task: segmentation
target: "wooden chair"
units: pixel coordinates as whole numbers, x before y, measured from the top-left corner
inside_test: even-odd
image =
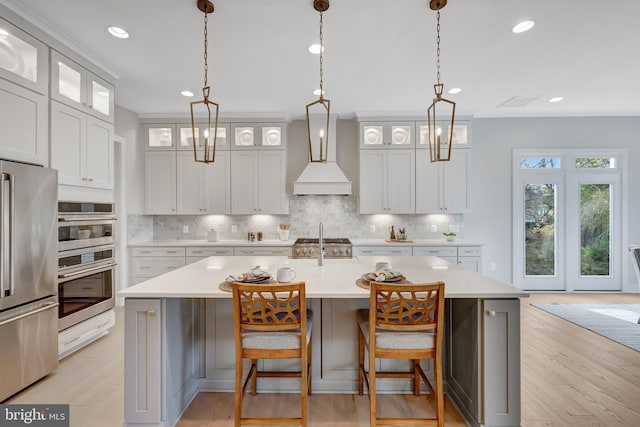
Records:
[[[235,426],[248,425],[296,425],[307,426],[307,396],[311,394],[311,333],[312,325],[311,312],[306,310],[305,282],[269,285],[261,284],[250,284],[236,282],[232,284],[234,319],[236,362],[235,393]],[[252,394],[256,395],[257,377],[301,377],[301,416],[297,418],[242,418],[242,400],[247,384],[251,378]],[[300,371],[291,372],[271,371],[258,371],[257,360],[262,359],[288,359],[300,358]],[[243,359],[251,359],[251,368],[243,384]]]
[[[427,284],[395,284],[371,282],[369,310],[358,310],[359,342],[359,395],[363,394],[365,381],[369,390],[370,410],[370,423],[372,427],[378,424],[407,426],[422,425],[444,426],[444,402],[442,376],[442,345],[444,318],[444,283],[438,282]],[[385,377],[413,378],[413,390],[415,395],[420,395],[420,378],[422,378],[435,400],[436,418],[379,418],[376,409],[376,380]],[[376,358],[407,359],[412,361],[412,370],[408,372],[376,372],[375,366]],[[434,359],[434,387],[429,381],[420,364],[421,359]],[[368,349],[368,373],[365,369],[365,349]]]

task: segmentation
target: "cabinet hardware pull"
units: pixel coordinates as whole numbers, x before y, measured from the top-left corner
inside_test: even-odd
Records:
[[[487,313],[489,317],[495,317],[496,313],[494,310],[488,310]]]
[[[151,269],[151,267],[149,266],[142,266],[139,268],[144,269]]]
[[[194,250],[191,252],[195,254],[199,254],[203,253],[203,251],[195,250]]]
[[[152,317],[155,315],[155,311],[153,310],[149,310],[146,312],[147,316]]]

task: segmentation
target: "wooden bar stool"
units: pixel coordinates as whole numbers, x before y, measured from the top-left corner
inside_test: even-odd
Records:
[[[359,310],[357,314],[359,330],[359,395],[363,394],[365,381],[369,390],[370,412],[370,425],[373,427],[379,424],[403,426],[420,425],[444,426],[444,402],[442,376],[442,339],[444,320],[444,283],[438,282],[427,284],[395,284],[370,282],[370,301],[368,310]],[[382,418],[377,416],[376,405],[376,377],[385,378],[389,377],[410,378],[414,380],[414,395],[420,395],[420,378],[422,378],[436,401],[436,418]],[[412,370],[408,372],[376,372],[375,365],[376,358],[401,359],[412,360]],[[434,359],[434,387],[429,381],[420,364],[421,359]],[[368,364],[369,371],[365,371],[365,348],[369,354]]]
[[[286,284],[251,284],[235,282],[232,285],[234,319],[236,362],[235,391],[235,426],[248,425],[296,425],[307,426],[307,396],[311,394],[311,334],[312,326],[311,311],[306,310],[305,282]],[[242,418],[242,401],[244,392],[250,379],[252,384],[252,394],[256,395],[257,377],[296,377],[301,379],[301,416],[297,418]],[[300,358],[300,371],[291,372],[273,371],[258,371],[257,363],[258,359],[289,359]],[[251,368],[243,384],[243,359],[251,359]]]

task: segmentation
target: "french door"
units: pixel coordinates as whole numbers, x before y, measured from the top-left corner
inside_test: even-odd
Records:
[[[577,150],[563,150],[539,152],[516,150],[514,154],[514,284],[525,290],[589,290],[593,291],[620,290],[622,286],[622,234],[621,153]]]

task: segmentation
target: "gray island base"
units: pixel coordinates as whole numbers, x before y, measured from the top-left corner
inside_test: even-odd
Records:
[[[219,285],[230,274],[245,272],[257,265],[275,275],[277,268],[287,265],[297,270],[296,280],[305,281],[308,303],[314,312],[313,345],[313,393],[357,393],[357,339],[355,310],[368,307],[368,291],[356,286],[355,281],[363,274],[373,271],[376,261],[387,261],[415,284],[443,280],[446,285],[445,384],[447,394],[470,426],[520,426],[520,298],[528,295],[516,288],[434,257],[389,257],[381,256],[328,260],[319,268],[316,260],[279,257],[210,257],[121,291],[117,295],[125,298],[125,426],[173,426],[199,391],[234,392],[235,362],[231,294],[220,290]],[[299,386],[295,380],[267,379],[258,384],[262,392],[298,393]],[[410,393],[410,383],[389,378],[379,380],[378,392]],[[262,361],[267,369],[286,369],[293,361]],[[378,360],[384,370],[401,369],[405,361]]]

